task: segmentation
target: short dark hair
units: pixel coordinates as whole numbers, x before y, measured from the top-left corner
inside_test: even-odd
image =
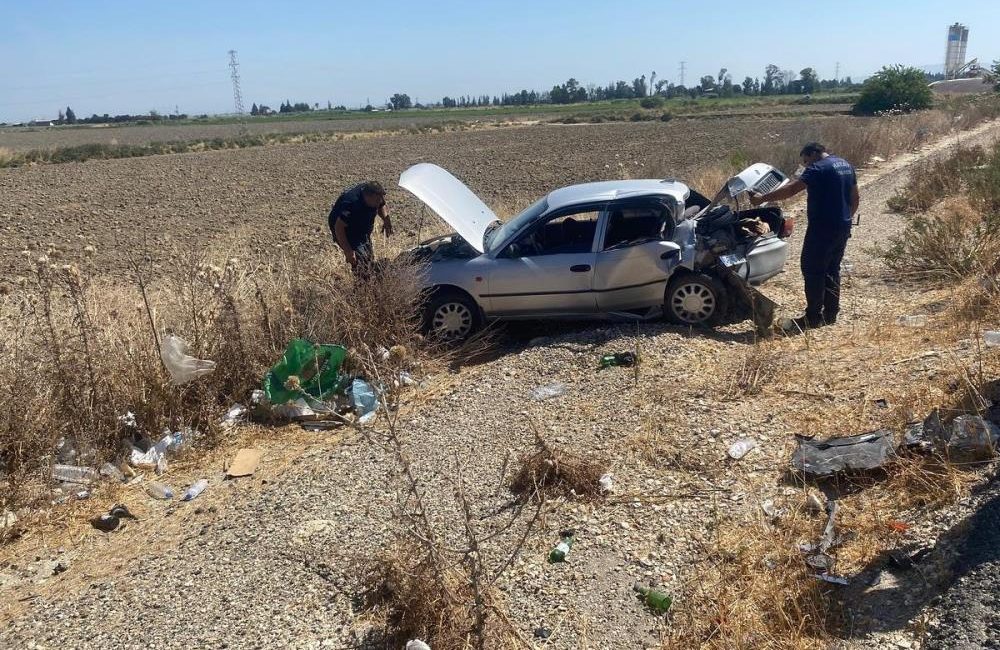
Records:
[[[800,152],[800,156],[804,156],[816,154],[822,154],[826,152],[826,147],[822,144],[818,142],[809,142],[804,146]]]
[[[371,194],[385,197],[386,192],[382,185],[377,181],[367,181],[362,186],[362,192],[366,194]]]

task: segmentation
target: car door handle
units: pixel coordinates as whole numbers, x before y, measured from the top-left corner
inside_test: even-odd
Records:
[[[586,264],[582,264],[576,265],[570,267],[571,272],[587,272],[591,270],[591,266]]]

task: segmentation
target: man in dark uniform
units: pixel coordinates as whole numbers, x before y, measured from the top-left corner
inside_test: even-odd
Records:
[[[335,241],[340,247],[355,273],[366,271],[375,262],[371,239],[376,215],[382,218],[383,232],[389,237],[392,233],[392,225],[386,211],[385,191],[381,184],[375,181],[368,181],[354,186],[343,192],[333,205],[328,218],[329,225]]]
[[[801,268],[804,280],[807,305],[805,315],[791,321],[800,330],[835,324],[840,306],[840,268],[847,242],[851,235],[851,225],[860,202],[855,171],[847,161],[828,153],[824,145],[814,142],[804,146],[800,153],[801,162],[804,169],[796,180],[770,193],[751,195],[750,200],[753,205],[790,198],[807,189],[807,227],[801,254]]]

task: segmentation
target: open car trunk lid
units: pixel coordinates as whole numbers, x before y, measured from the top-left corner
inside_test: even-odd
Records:
[[[400,177],[398,185],[411,192],[447,223],[480,254],[485,250],[484,237],[490,224],[499,221],[495,214],[465,185],[445,169],[430,163],[419,163],[405,170]]]
[[[785,184],[789,181],[788,177],[778,169],[765,163],[755,163],[730,178],[716,196],[716,202],[727,194],[731,199],[744,192],[752,191],[761,194],[770,192]]]

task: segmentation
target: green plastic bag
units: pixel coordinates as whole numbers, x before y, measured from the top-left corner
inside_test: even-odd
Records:
[[[283,405],[301,398],[309,402],[313,400],[324,400],[329,396],[343,390],[351,379],[341,374],[340,370],[347,356],[347,350],[343,346],[328,344],[316,344],[304,339],[295,339],[290,342],[282,358],[265,376],[263,386],[266,397],[272,405]]]

